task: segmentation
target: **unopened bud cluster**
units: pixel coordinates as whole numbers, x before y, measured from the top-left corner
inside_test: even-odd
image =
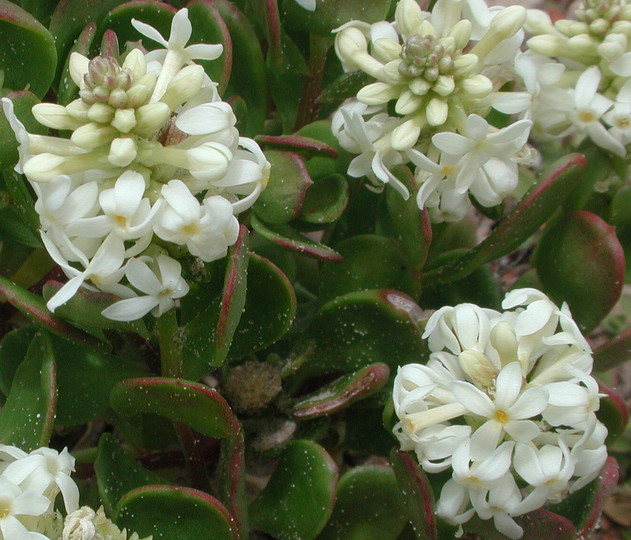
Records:
[[[425,332],[431,354],[427,364],[410,364],[400,368],[394,383],[394,406],[400,421],[394,428],[404,450],[414,450],[424,471],[434,473],[449,470],[452,476],[443,487],[437,505],[437,514],[450,523],[460,526],[477,514],[483,521],[493,519],[495,527],[508,538],[519,539],[524,532],[514,518],[533,511],[547,503],[557,503],[597,477],[607,458],[606,429],[596,416],[600,397],[597,381],[591,377],[592,361],[591,351],[565,305],[560,309],[542,293],[533,289],[516,289],[507,294],[502,304],[504,313],[470,304],[443,307],[429,318]]]
[[[123,298],[102,313],[115,320],[135,320],[150,311],[158,317],[189,291],[178,259],[196,257],[207,263],[227,255],[227,248],[237,240],[239,225],[235,215],[251,206],[267,183],[270,165],[255,141],[239,136],[232,107],[220,99],[213,83],[194,59],[214,60],[221,54],[222,46],[201,44],[185,47],[192,30],[186,8],[175,13],[168,42],[146,23],[131,21],[139,32],[166,47],[145,54],[139,49],[132,49],[121,59],[104,56],[89,59],[75,52],[70,56],[69,73],[79,89],[79,97],[66,106],[44,103],[33,106],[34,118],[51,129],[71,132],[70,139],[29,134],[14,114],[11,100],[2,99],[4,111],[19,141],[20,160],[15,170],[24,173],[38,197],[35,208],[40,215],[43,244],[70,279],[47,303],[51,311],[67,301],[83,286],[111,293]]]
[[[462,218],[470,207],[469,194],[473,195],[484,207],[499,204],[517,185],[517,163],[521,158],[530,127],[530,120],[523,118],[502,131],[488,125],[484,119],[491,110],[500,94],[498,90],[510,79],[514,62],[524,35],[521,28],[526,18],[526,10],[520,7],[480,9],[477,2],[473,11],[465,1],[437,0],[431,12],[423,12],[415,0],[399,0],[393,24],[385,21],[371,25],[354,20],[337,30],[336,52],[347,69],[363,71],[377,80],[358,91],[356,98],[343,106],[333,118],[333,130],[344,149],[360,155],[351,163],[348,173],[355,177],[367,176],[376,185],[389,183],[405,197],[409,196],[408,189],[390,172],[394,165],[411,163],[416,166],[417,202],[420,208],[429,208],[433,221],[452,221]],[[502,145],[493,144],[501,138]]]

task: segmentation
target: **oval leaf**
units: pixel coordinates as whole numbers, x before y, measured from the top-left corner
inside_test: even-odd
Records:
[[[0,412],[0,443],[7,445],[14,445],[27,452],[43,446],[47,446],[54,426],[56,402],[56,376],[54,356],[48,336],[42,332],[38,332],[32,340],[24,360],[17,369],[6,402]]]
[[[310,540],[316,537],[329,519],[335,500],[335,492],[338,473],[337,467],[326,451],[314,442],[306,440],[297,440],[290,443],[283,452],[268,484],[250,506],[251,528],[262,530],[281,540]]]
[[[300,220],[307,223],[315,225],[323,225],[331,223],[340,217],[348,205],[350,190],[348,182],[344,176],[340,174],[330,174],[315,180],[313,185],[308,189],[304,200],[300,216]]]
[[[535,267],[544,289],[558,303],[567,302],[575,319],[583,331],[590,331],[608,314],[620,297],[624,281],[625,265],[623,250],[615,234],[614,229],[597,216],[585,211],[576,211],[565,216],[551,226],[547,228],[537,247]]]
[[[393,450],[390,459],[401,492],[406,494],[403,500],[408,512],[417,540],[438,540],[438,535],[435,512],[435,496],[431,485],[425,473],[420,468],[410,453],[397,450]]]
[[[116,442],[112,434],[104,432],[99,439],[97,456],[94,465],[100,498],[108,515],[112,513],[121,498],[128,492],[135,488],[165,482],[159,476],[144,468]]]
[[[111,406],[120,414],[128,416],[141,413],[151,413],[163,416],[175,422],[180,422],[188,425],[201,434],[211,437],[220,438],[235,434],[240,430],[238,421],[223,397],[214,390],[204,385],[187,381],[155,377],[129,379],[118,383],[112,390],[110,397]]]
[[[353,291],[377,289],[395,289],[415,297],[419,291],[419,277],[398,243],[392,239],[376,235],[358,235],[347,239],[334,246],[343,258],[342,264],[324,263],[322,273],[322,284],[323,298],[328,299]]]
[[[395,540],[409,519],[406,512],[393,470],[387,466],[368,465],[352,468],[340,478],[337,501],[331,519],[317,540]]]
[[[375,290],[349,293],[325,304],[314,316],[293,353],[295,363],[300,364],[299,373],[307,375],[331,372],[351,372],[376,362],[386,363],[394,374],[399,365],[422,361],[427,352],[421,336],[425,319],[421,310],[413,300],[400,292],[389,290]]]
[[[0,71],[4,71],[4,86],[16,90],[28,89],[40,98],[46,93],[50,86],[54,77],[57,60],[57,55],[54,39],[50,32],[30,14],[13,3],[6,0],[0,0],[0,32],[4,45],[0,50]]]
[[[312,183],[303,160],[297,153],[273,150],[268,150],[265,154],[271,165],[271,172],[268,184],[252,208],[260,219],[269,223],[282,224],[289,222],[300,213],[307,189]]]
[[[138,533],[141,537],[152,535],[154,540],[200,540],[236,540],[231,517],[223,505],[213,497],[201,491],[189,488],[153,485],[135,489],[127,493],[119,502],[116,509],[116,521],[119,526]]]
[[[631,327],[617,336],[604,343],[594,350],[594,371],[604,372],[614,367],[621,365],[631,359]]]

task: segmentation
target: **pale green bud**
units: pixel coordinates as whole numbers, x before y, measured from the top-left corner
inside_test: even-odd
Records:
[[[494,326],[490,333],[490,342],[493,347],[499,354],[502,367],[519,360],[518,355],[518,342],[513,328],[507,321],[501,321],[496,325]]]
[[[558,33],[549,15],[544,11],[537,9],[527,9],[526,19],[524,23],[524,28],[528,33],[533,35],[546,34],[558,34]]]
[[[82,122],[70,115],[64,106],[51,103],[40,103],[32,106],[32,113],[38,122],[52,129],[65,130],[72,130],[82,125]]]
[[[360,54],[367,53],[368,47],[367,41],[365,35],[360,29],[351,26],[346,28],[337,34],[335,40],[335,47],[338,57],[345,63],[353,67],[357,67],[354,62],[355,57]]]
[[[374,44],[372,50],[372,54],[379,60],[384,63],[387,63],[399,58],[399,55],[401,51],[401,45],[389,39],[378,39]]]
[[[473,54],[466,54],[458,56],[454,59],[454,74],[460,77],[465,77],[475,72],[478,66],[479,60],[477,56]]]
[[[402,62],[401,58],[398,58],[390,62],[389,62],[383,66],[382,75],[384,80],[389,84],[398,84],[404,81],[405,79],[400,72],[399,67]]]
[[[123,63],[123,67],[130,71],[135,79],[138,80],[146,74],[146,61],[144,55],[140,49],[132,49],[127,55]]]
[[[447,35],[454,40],[454,50],[461,50],[465,48],[468,44],[471,38],[472,26],[471,21],[464,19],[457,22]]]
[[[114,109],[109,105],[101,103],[95,103],[89,107],[87,115],[89,119],[93,122],[104,124],[109,124],[114,116]]]
[[[204,68],[200,65],[195,64],[186,66],[179,71],[172,79],[169,83],[166,90],[159,101],[167,104],[172,112],[193,96],[198,93],[203,82],[204,74]]]
[[[408,89],[401,93],[401,95],[397,101],[395,107],[395,112],[399,114],[404,116],[412,113],[418,110],[421,106],[423,102],[423,98],[414,94]]]
[[[395,19],[397,26],[399,32],[407,37],[419,32],[420,27],[423,21],[423,14],[421,8],[415,0],[400,0],[397,5],[395,12]]]
[[[126,91],[121,88],[115,88],[110,94],[108,99],[108,103],[113,107],[119,109],[126,107],[128,99]]]
[[[442,75],[438,77],[438,78],[432,89],[436,93],[442,96],[447,96],[453,93],[455,89],[455,82],[453,76]]]
[[[391,144],[393,149],[400,151],[407,150],[411,148],[417,143],[423,123],[423,122],[418,114],[417,116],[407,120],[402,124],[393,130],[391,138]]]
[[[626,35],[628,39],[631,39],[631,21],[625,20],[621,21],[617,21],[612,25],[611,30],[612,33],[618,33]]]
[[[504,40],[514,36],[523,26],[526,19],[527,11],[521,6],[514,5],[504,9],[493,19],[487,32],[477,44],[472,48],[471,53],[477,55],[481,60]]]
[[[108,125],[102,125],[92,122],[80,127],[74,131],[70,139],[79,147],[91,150],[101,145],[108,144],[118,135],[118,131],[114,128]]]
[[[458,361],[462,369],[475,384],[484,388],[490,387],[498,372],[494,364],[481,352],[474,350],[464,350],[458,356]]]
[[[63,174],[70,175],[92,169],[101,168],[106,168],[110,165],[105,158],[101,150],[70,156],[61,156],[48,153],[44,153],[34,156],[27,161],[24,166],[24,173],[30,181],[37,182],[48,182]]]
[[[83,79],[84,75],[88,70],[89,59],[77,52],[73,52],[70,57],[69,64],[69,72],[72,79],[75,84],[81,89],[85,88],[85,84]]]
[[[447,102],[445,100],[437,98],[432,98],[427,105],[425,112],[428,124],[432,126],[439,126],[444,124],[447,120],[449,109]]]
[[[465,94],[474,98],[483,98],[490,94],[493,89],[493,82],[485,76],[480,74],[467,78],[461,81],[460,85]]]
[[[137,146],[134,140],[128,137],[121,137],[113,140],[110,146],[110,151],[108,155],[108,161],[113,165],[121,167],[126,167],[136,159],[137,153]]]
[[[357,98],[359,101],[368,105],[378,105],[383,104],[397,97],[399,92],[392,86],[388,84],[380,82],[376,82],[362,88],[357,94]]]
[[[66,107],[66,111],[72,116],[78,120],[85,122],[89,120],[89,113],[91,106],[87,104],[80,99],[76,99],[70,103]]]
[[[582,34],[580,35],[574,36],[568,39],[567,46],[572,53],[576,56],[588,55],[593,56],[597,55],[597,49],[599,42],[591,36],[586,34]]]
[[[148,137],[152,136],[162,129],[169,119],[172,113],[172,111],[166,103],[158,102],[150,103],[141,107],[136,110],[136,121],[135,132]]]
[[[132,109],[117,109],[115,113],[113,121],[111,123],[112,126],[122,133],[129,133],[136,125],[136,120],[135,111]]]
[[[432,84],[424,79],[418,78],[413,80],[408,84],[409,88],[413,93],[417,95],[422,96],[426,94],[432,89]]]
[[[538,35],[529,39],[526,44],[529,49],[536,53],[551,57],[562,56],[566,48],[566,39],[551,35]]]

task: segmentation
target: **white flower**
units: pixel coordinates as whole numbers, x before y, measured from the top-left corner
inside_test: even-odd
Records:
[[[5,540],[48,540],[46,536],[35,532],[28,531],[18,518],[20,516],[38,516],[44,514],[48,509],[51,503],[45,496],[33,491],[24,491],[17,485],[4,475],[0,477],[0,532]]]
[[[516,523],[512,517],[518,512],[519,504],[522,499],[519,489],[512,475],[506,474],[498,485],[487,491],[470,491],[471,501],[475,511],[481,519],[486,520],[492,518],[496,529],[510,538],[515,539],[521,538],[523,534],[523,529]]]
[[[232,207],[226,199],[220,196],[207,197],[201,205],[191,193],[186,185],[181,180],[172,180],[162,188],[162,196],[168,205],[162,211],[154,228],[155,232],[161,239],[180,245],[186,245],[191,254],[198,257],[207,262],[226,256],[228,246],[233,244],[237,240],[239,224],[232,212]]]
[[[543,388],[529,388],[522,392],[523,380],[521,366],[518,362],[512,362],[502,369],[497,377],[495,384],[495,394],[493,399],[470,383],[462,381],[452,382],[451,389],[458,401],[465,407],[474,414],[487,419],[485,423],[475,431],[471,438],[472,452],[474,459],[480,459],[494,449],[505,432],[516,441],[527,442],[539,435],[540,430],[536,423],[529,419],[538,415],[545,409],[548,403],[548,392]]]
[[[126,266],[125,273],[131,285],[147,295],[121,300],[111,305],[102,312],[104,316],[113,320],[129,321],[138,319],[153,310],[155,316],[159,316],[175,306],[175,301],[188,293],[189,287],[185,280],[181,277],[181,265],[175,260],[161,253],[156,260],[157,268],[155,273],[142,259],[130,259]]]
[[[4,477],[19,485],[25,490],[46,495],[52,502],[59,491],[61,491],[67,513],[74,512],[78,508],[79,496],[79,491],[77,486],[70,476],[70,472],[74,471],[75,460],[65,448],[60,454],[54,449],[44,447],[33,451],[29,455],[15,461],[8,466],[3,473]]]

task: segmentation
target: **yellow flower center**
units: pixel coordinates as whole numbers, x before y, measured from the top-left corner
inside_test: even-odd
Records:
[[[495,413],[495,419],[499,422],[503,424],[509,421],[509,416],[506,412],[501,410],[497,410]]]

